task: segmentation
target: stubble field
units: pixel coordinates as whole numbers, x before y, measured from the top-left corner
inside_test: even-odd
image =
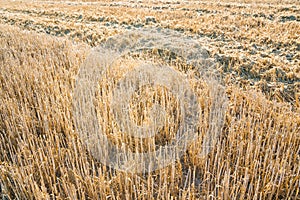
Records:
[[[300,1],[273,1],[269,0],[241,1],[152,1],[95,1],[91,2],[67,1],[0,1],[0,199],[300,199],[300,13]],[[93,48],[110,41],[115,45],[133,46],[134,40],[148,34],[154,37],[148,40],[140,39],[138,45],[144,48],[135,55],[129,54],[119,60],[109,77],[100,81],[99,88],[109,88],[124,75],[124,71],[130,70],[145,61],[167,65],[184,75],[193,89],[202,110],[201,120],[197,126],[198,139],[189,145],[182,158],[162,169],[144,173],[132,173],[117,170],[101,163],[90,151],[78,132],[72,108],[77,74]],[[99,91],[97,104],[99,123],[105,124],[107,134],[116,145],[124,142],[134,151],[144,151],[167,143],[174,134],[171,130],[178,128],[175,113],[178,102],[161,87],[157,92],[144,88],[131,99],[131,114],[139,125],[146,123],[143,111],[151,107],[152,101],[139,102],[143,99],[154,99],[172,110],[167,114],[172,122],[157,137],[142,142],[122,134],[113,120],[105,114],[109,106],[108,94]],[[207,72],[216,71],[226,94],[226,106],[222,116],[223,126],[219,129],[213,146],[205,156],[200,156],[205,135],[215,128],[210,122],[215,99],[220,103],[221,96],[211,92],[213,85],[205,82],[211,80],[201,77],[203,71]],[[201,57],[197,66],[187,62],[189,58],[180,58],[180,48],[183,55],[188,51],[193,55],[197,55],[184,45],[191,40],[197,44],[192,47],[201,51]],[[128,68],[121,68],[123,62]],[[139,35],[133,37],[128,32]]]

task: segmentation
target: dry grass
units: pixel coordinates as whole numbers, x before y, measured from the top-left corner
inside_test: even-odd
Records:
[[[229,1],[214,2],[210,1],[190,1],[186,2],[168,1],[142,1],[138,3],[131,1],[118,2],[102,1],[92,3],[56,1],[46,2],[40,1],[23,3],[17,1],[13,3],[5,1],[0,1],[1,6],[0,13],[0,22],[20,27],[27,30],[32,30],[61,37],[67,37],[76,42],[83,41],[92,46],[97,46],[108,37],[127,30],[134,30],[139,27],[155,27],[168,28],[182,32],[187,35],[191,35],[206,39],[206,45],[212,57],[216,57],[223,65],[223,70],[233,82],[238,81],[243,87],[260,88],[265,94],[274,99],[281,99],[295,103],[295,95],[300,92],[300,74],[299,65],[300,56],[299,52],[300,44],[299,37],[300,33],[299,19],[299,1],[279,2],[265,0],[263,1],[243,1],[233,3]],[[154,17],[154,21],[147,17]]]
[[[198,133],[201,137],[190,146],[181,160],[163,169],[145,174],[134,174],[118,171],[103,165],[88,151],[75,128],[72,110],[72,93],[75,86],[75,78],[81,64],[89,53],[90,47],[112,35],[123,31],[120,27],[103,29],[96,26],[89,27],[89,15],[94,16],[101,7],[103,13],[98,13],[97,18],[103,15],[115,18],[119,22],[136,19],[137,14],[142,19],[150,13],[134,8],[126,8],[127,15],[118,14],[115,8],[104,5],[91,9],[87,6],[81,22],[76,21],[79,16],[73,11],[79,8],[70,4],[63,13],[61,6],[49,4],[44,14],[40,3],[27,3],[28,14],[19,12],[24,10],[21,3],[12,4],[1,2],[5,11],[1,9],[1,23],[9,23],[14,19],[14,26],[36,31],[38,23],[42,30],[49,26],[50,34],[55,35],[52,28],[57,25],[60,32],[63,26],[71,32],[63,37],[57,37],[25,31],[9,25],[0,25],[0,190],[0,198],[5,199],[300,199],[300,127],[299,84],[299,54],[295,49],[299,41],[299,22],[295,21],[280,24],[276,21],[267,21],[258,17],[256,22],[238,15],[229,15],[225,12],[235,13],[250,12],[251,8],[234,6],[227,11],[226,3],[219,4],[208,2],[197,5],[208,10],[219,10],[221,15],[201,16],[188,15],[188,10],[179,11],[183,7],[187,8],[198,3],[191,1],[190,5],[172,4],[178,12],[167,11],[161,16],[158,11],[150,11],[162,28],[165,20],[178,19],[168,22],[170,28],[178,29],[177,25],[183,26],[185,34],[194,34],[198,31],[206,36],[215,32],[217,38],[208,40],[211,55],[218,54],[221,58],[221,71],[225,73],[224,77],[228,102],[224,126],[216,145],[206,157],[198,157],[202,149],[202,134],[207,131],[210,99],[208,86],[200,80],[194,78],[192,69],[186,69],[185,73],[190,74],[188,78],[196,93],[203,110],[203,121],[200,125]],[[110,138],[116,143],[126,141],[130,148],[142,151],[146,148],[154,148],[155,141],[141,144],[116,131],[111,131],[116,134]],[[156,93],[146,88],[141,93],[134,96],[141,95],[146,99],[153,98],[160,99],[169,98],[165,107],[176,109],[177,105],[172,96],[166,96],[164,89],[159,87]],[[279,43],[283,46],[281,51],[295,54],[291,63],[268,52],[263,47],[276,48]],[[99,97],[98,112],[103,113],[102,123],[107,125],[107,129],[113,130],[112,121],[105,115],[106,95]],[[120,78],[123,73],[118,64],[115,71],[99,84],[103,89],[106,85],[113,87],[112,82]],[[152,104],[145,99],[145,104],[133,105],[132,117],[142,124],[145,116],[139,114],[143,107],[148,108]],[[157,143],[164,143],[168,141],[169,128],[164,128],[159,137],[155,138]],[[138,65],[139,60],[130,57],[126,60],[129,68]],[[255,61],[254,67],[249,69],[241,54]],[[254,43],[261,48],[254,59],[250,48]],[[295,7],[285,11],[288,16],[300,7],[296,0]],[[259,13],[268,1],[262,1],[254,12]],[[275,13],[285,5],[281,4],[278,9],[273,6],[266,12]],[[223,31],[228,42],[216,41]],[[62,17],[53,22],[59,11]],[[25,26],[26,18],[34,20]],[[83,30],[81,38],[74,35]],[[143,2],[147,5],[158,4],[154,2]],[[285,75],[280,76],[279,70],[283,70]],[[97,34],[89,39],[89,33]],[[261,57],[262,52],[270,57]],[[244,31],[251,25],[251,31]],[[64,17],[71,13],[75,16]],[[177,65],[170,66],[179,70]],[[233,45],[233,50],[227,46]],[[239,45],[243,47],[238,52]],[[15,15],[8,14],[14,11]],[[239,31],[233,30],[238,27]]]

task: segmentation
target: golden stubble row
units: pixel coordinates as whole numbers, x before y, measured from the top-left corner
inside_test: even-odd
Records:
[[[1,25],[0,32],[1,51],[0,56],[0,81],[1,85],[0,96],[0,163],[2,195],[12,198],[29,199],[48,199],[52,198],[63,199],[193,199],[202,198],[206,199],[214,198],[227,199],[255,199],[262,198],[273,199],[288,198],[297,199],[299,195],[300,160],[299,156],[300,136],[300,124],[299,107],[294,107],[285,102],[269,101],[259,90],[244,90],[233,84],[227,84],[226,89],[229,103],[226,112],[225,124],[223,128],[218,141],[210,154],[204,158],[198,157],[201,146],[201,138],[190,146],[182,159],[166,168],[146,174],[133,174],[117,171],[101,164],[88,152],[84,144],[80,139],[74,125],[72,117],[72,91],[79,68],[89,52],[89,47],[82,43],[74,44],[66,39],[60,39],[31,32],[24,32],[17,28]],[[203,92],[203,88],[199,87],[199,92]],[[202,129],[208,124],[204,123]]]

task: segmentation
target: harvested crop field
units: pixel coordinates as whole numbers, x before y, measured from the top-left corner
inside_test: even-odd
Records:
[[[132,1],[0,1],[0,199],[300,199],[300,2],[296,0],[286,1],[256,0],[222,1],[176,1],[172,0]],[[184,150],[170,163],[166,157],[149,158],[139,152],[162,152],[160,147],[174,144],[174,138],[179,140],[183,138],[190,142],[184,144]],[[103,161],[103,155],[117,155],[125,149],[135,156],[135,164],[122,160],[117,167]],[[99,129],[118,150],[107,149],[102,155],[100,150],[103,146],[98,137],[92,134]],[[180,130],[193,134],[187,137]],[[154,130],[158,135],[146,135]],[[92,93],[92,104],[87,100]],[[86,89],[93,85],[97,90]]]

